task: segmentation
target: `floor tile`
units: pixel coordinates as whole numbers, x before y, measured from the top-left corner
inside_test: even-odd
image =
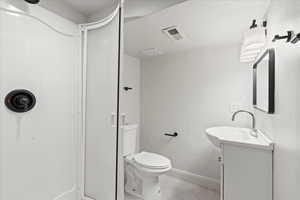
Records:
[[[199,186],[170,176],[165,175],[160,177],[161,188],[162,196],[162,200],[220,200],[220,196],[219,193],[207,189]],[[140,200],[140,199],[127,194],[126,193],[125,200]]]

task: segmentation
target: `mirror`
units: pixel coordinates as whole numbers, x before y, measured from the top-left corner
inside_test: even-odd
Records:
[[[264,53],[253,66],[253,106],[257,109],[270,114],[274,113],[275,110],[274,105],[275,82],[275,54],[274,49],[269,49],[264,52]]]

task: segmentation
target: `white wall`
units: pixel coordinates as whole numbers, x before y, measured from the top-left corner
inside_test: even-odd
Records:
[[[239,50],[238,45],[234,46],[214,47],[209,47],[176,54],[150,58],[146,60],[142,60],[142,87],[141,91],[142,95],[142,125],[141,148],[151,152],[156,152],[164,155],[172,159],[173,167],[203,176],[219,179],[219,166],[217,161],[218,153],[217,151],[208,140],[205,134],[205,129],[212,126],[225,125],[250,125],[250,119],[242,114],[237,117],[237,122],[232,123],[231,118],[230,105],[233,103],[241,104],[241,108],[251,108],[252,90],[251,69],[243,64],[239,63]],[[176,139],[171,139],[163,135],[166,131],[172,133],[178,131],[179,135]]]
[[[274,45],[276,53],[276,58],[275,109],[275,115],[269,115],[256,111],[258,122],[258,128],[270,135],[276,143],[274,158],[274,200],[299,199],[300,173],[300,87],[300,50],[299,52],[300,43],[294,45],[285,43],[283,40],[272,44],[270,41],[270,46]],[[273,0],[268,16],[269,36],[269,40],[272,40],[275,34],[285,34],[287,30],[293,30],[300,33],[300,4],[298,0]]]
[[[124,62],[122,66],[121,77],[121,113],[127,114],[126,115],[126,123],[131,124],[139,124],[140,122],[140,60],[136,58],[126,55],[124,57]],[[127,91],[124,90],[123,87],[127,87],[131,87],[134,89]]]
[[[140,147],[140,126],[141,110],[140,106],[141,102],[140,97],[141,96],[140,91],[140,76],[141,70],[140,72],[141,65],[140,60],[134,57],[125,54],[123,58],[123,64],[121,70],[121,76],[120,105],[121,115],[125,114],[125,123],[128,124],[138,124],[139,126],[138,134],[137,135],[137,139],[136,150],[139,151]],[[129,87],[133,88],[132,90],[126,91],[122,88]]]

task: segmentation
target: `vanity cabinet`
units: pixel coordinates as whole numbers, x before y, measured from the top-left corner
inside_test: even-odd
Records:
[[[206,129],[207,135],[212,144],[219,148],[221,153],[219,160],[221,164],[221,200],[272,200],[273,192],[273,154],[274,144],[265,134],[258,130],[253,133],[253,129],[234,127],[214,127]]]
[[[256,148],[244,146],[240,146],[235,144],[231,144],[223,143],[221,146],[221,155],[222,155],[219,159],[221,166],[221,200],[272,200],[273,192],[273,150],[268,148]]]

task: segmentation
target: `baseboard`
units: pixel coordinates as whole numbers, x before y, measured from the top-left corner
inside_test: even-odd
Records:
[[[68,200],[75,199],[77,194],[76,187],[75,185],[74,187],[69,190],[66,191],[55,197],[53,200]]]
[[[212,178],[203,176],[182,170],[174,168],[172,168],[167,174],[167,175],[178,178],[185,181],[192,183],[211,190],[219,192],[220,190],[220,181]]]

